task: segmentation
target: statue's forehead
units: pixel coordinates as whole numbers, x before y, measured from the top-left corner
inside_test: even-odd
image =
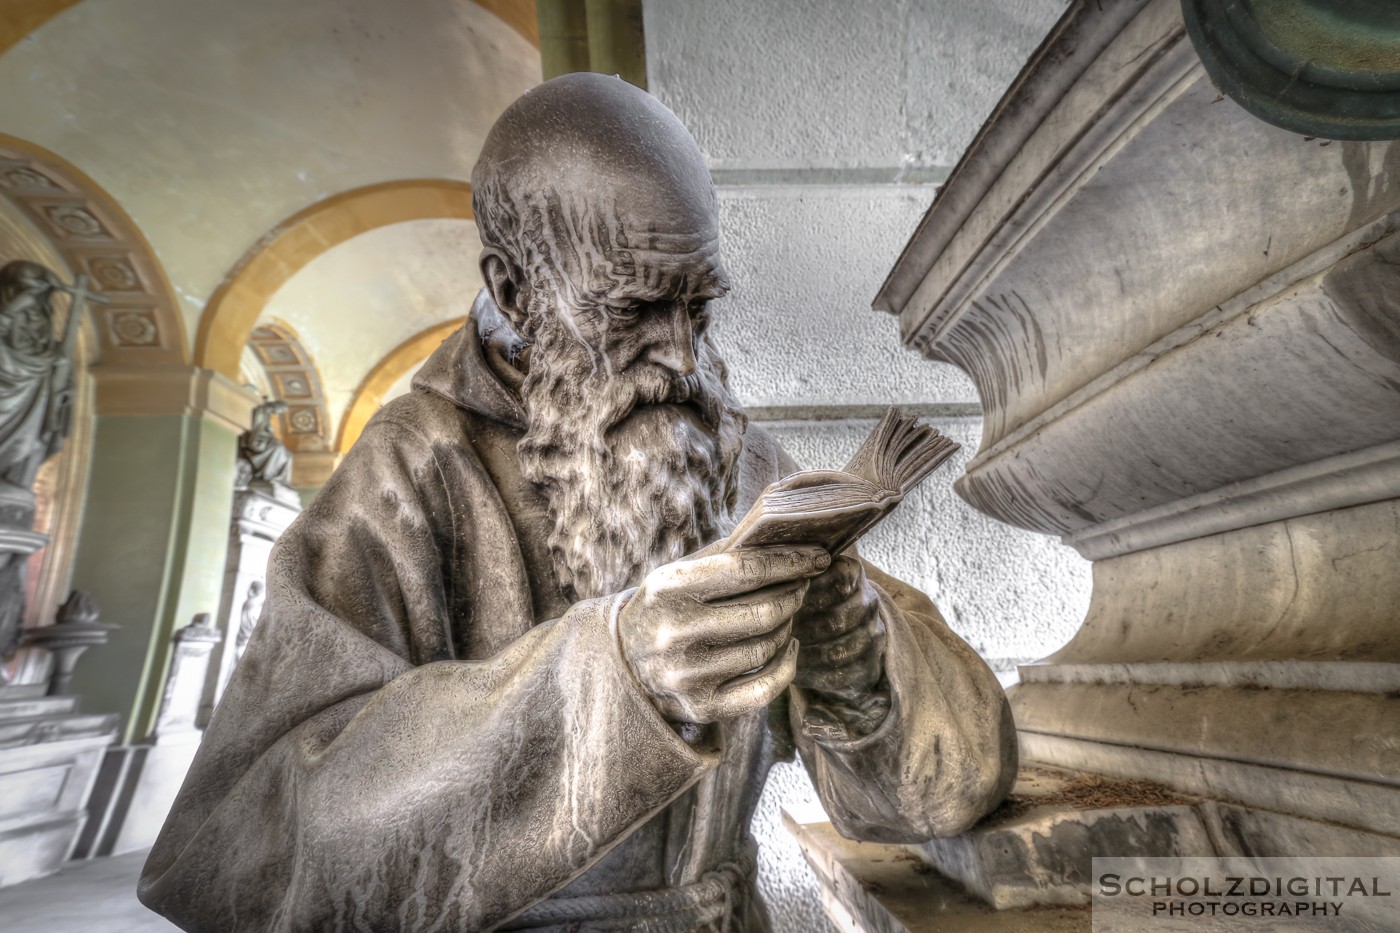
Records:
[[[556,192],[539,204],[546,216],[540,232],[543,240],[540,258],[581,275],[591,293],[615,293],[624,288],[638,297],[654,294],[657,298],[681,293],[717,297],[727,291],[728,282],[720,257],[717,220],[709,206],[659,198],[616,197],[601,193]]]

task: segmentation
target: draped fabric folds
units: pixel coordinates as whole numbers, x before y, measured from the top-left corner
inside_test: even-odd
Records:
[[[763,930],[768,920],[755,890],[749,820],[774,757],[796,744],[839,828],[861,836],[909,840],[961,828],[1003,790],[1005,702],[991,674],[945,626],[927,599],[875,571],[890,635],[887,663],[894,710],[873,736],[820,744],[805,735],[801,711],[812,699],[792,693],[790,721],[760,711],[725,723],[708,743],[689,744],[656,712],[620,655],[614,626],[622,595],[567,604],[554,584],[543,542],[544,503],[520,476],[513,455],[521,414],[491,375],[471,330],[450,338],[421,372],[414,392],[382,408],[337,472],[273,550],[264,612],[142,875],[141,900],[189,931],[510,930],[517,916],[556,895],[560,913],[617,894],[686,890],[724,890],[723,910],[697,909],[698,929]],[[771,440],[751,428],[741,468],[741,508],[791,464]],[[633,929],[601,919],[586,929]]]

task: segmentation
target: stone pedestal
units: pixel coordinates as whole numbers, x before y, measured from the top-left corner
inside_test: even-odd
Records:
[[[1253,858],[1300,859],[1365,854],[1377,857],[1400,857],[1400,841],[1330,824],[1183,794],[1161,785],[1082,772],[1065,772],[1033,766],[1023,769],[1006,804],[964,834],[915,846],[864,844],[842,839],[830,824],[799,824],[789,818],[785,821],[822,884],[823,908],[840,929],[876,933],[911,933],[941,930],[1089,930],[1094,857],[1224,858],[1239,871],[1267,873]],[[1316,871],[1316,863],[1297,862],[1298,875]]]
[[[35,501],[33,493],[0,481],[0,656],[9,657],[18,646],[24,622],[26,571],[29,557],[49,543],[48,535],[34,531]]]
[[[118,717],[114,715],[79,715],[77,696],[46,696],[47,684],[0,687],[0,887],[54,872],[67,860],[87,819],[86,806],[105,749],[117,738]]]
[[[976,899],[903,846],[852,842],[840,836],[829,823],[800,824],[784,813],[785,827],[792,833],[821,884],[821,908],[828,918],[841,933],[1054,933],[1091,933],[1091,915],[1083,908],[1054,906],[1002,912]]]
[[[292,488],[278,484],[255,482],[248,487],[237,491],[234,496],[233,515],[223,594],[216,621],[221,637],[215,649],[199,721],[201,726],[207,723],[231,676],[240,651],[238,640],[246,609],[255,617],[260,610],[261,590],[265,583],[268,559],[272,546],[301,511],[300,497]]]
[[[1217,94],[1186,37],[1177,0],[1127,0],[1072,7],[1004,100],[943,189],[877,298],[877,306],[899,314],[905,343],[966,370],[977,384],[987,418],[981,448],[957,486],[966,500],[995,519],[1061,537],[1095,563],[1093,603],[1077,636],[1043,663],[1025,666],[1011,697],[1027,760],[1158,781],[1192,793],[1356,828],[1351,854],[1372,854],[1400,832],[1400,258],[1400,144],[1310,140],[1264,124]]]
[[[73,855],[77,858],[117,855],[153,846],[203,736],[197,722],[209,673],[211,654],[223,638],[206,613],[200,615],[189,625],[175,632],[170,665],[154,732],[142,743],[109,749],[96,776],[90,806],[90,825],[79,839]]]

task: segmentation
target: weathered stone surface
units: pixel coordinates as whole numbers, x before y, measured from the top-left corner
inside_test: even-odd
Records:
[[[930,841],[913,849],[942,874],[962,884],[967,891],[1000,911],[1041,905],[1088,905],[1093,857],[1177,857],[1214,855],[1212,842],[1193,800],[1154,786],[1032,767],[1023,769],[1004,808],[961,835]]]
[[[1400,657],[1395,560],[1400,551],[1400,271],[1400,145],[1307,140],[1265,124],[1218,95],[1190,47],[1175,0],[1075,7],[1032,61],[942,191],[876,301],[899,315],[908,344],[964,368],[976,384],[986,417],[982,446],[956,487],[974,507],[1010,524],[1057,534],[1095,562],[1092,606],[1078,635],[1012,691],[1025,756],[1031,760],[1169,782],[1193,792],[1394,833],[1400,701],[1393,689]]]
[[[116,736],[116,723],[112,717],[77,717],[49,713],[45,720],[59,727],[29,733],[16,744],[0,747],[0,887],[57,871],[70,854],[87,817],[85,807],[104,750]],[[66,733],[60,728],[65,722],[70,728]]]
[[[771,438],[745,423],[709,334],[709,302],[724,292],[716,196],[696,145],[664,106],[617,78],[575,73],[534,89],[501,116],[472,178],[486,284],[465,327],[446,340],[415,378],[415,390],[379,411],[324,489],[279,541],[270,563],[266,607],[148,862],[139,896],[189,929],[342,926],[352,903],[357,924],[396,929],[585,925],[764,928],[748,825],[769,767],[798,749],[832,818],[854,835],[911,841],[958,830],[995,806],[1013,779],[1014,738],[1005,697],[989,669],[944,624],[924,595],[849,556],[809,526],[769,547],[738,550],[728,527],[792,467]],[[953,445],[922,427],[920,443]],[[288,806],[265,806],[294,783]],[[887,446],[909,454],[907,434]]]
[[[786,823],[822,883],[821,906],[837,929],[854,933],[1088,933],[1091,921],[1089,911],[1072,907],[1046,907],[1000,912],[976,900],[903,847],[855,842],[841,837],[829,823],[799,824],[789,818]]]

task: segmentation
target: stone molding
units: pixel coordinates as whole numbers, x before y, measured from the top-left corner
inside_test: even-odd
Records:
[[[1021,759],[1028,762],[1053,762],[1056,767],[1072,768],[1119,777],[1152,780],[1196,794],[1235,801],[1248,806],[1287,813],[1400,837],[1400,810],[1394,806],[1396,790],[1393,786],[1304,771],[1236,761],[1208,755],[1199,755],[1027,731],[1020,731]]]
[[[1291,467],[1093,525],[1063,536],[1061,541],[1092,561],[1108,558],[1311,513],[1340,509],[1400,497],[1400,440]]]
[[[1257,282],[1123,360],[1025,422],[994,440],[988,438],[968,465],[969,470],[978,469],[1128,378],[1151,365],[1170,352],[1198,339],[1203,332],[1213,330],[1266,304],[1307,279],[1325,272],[1340,260],[1400,232],[1400,213],[1396,211],[1350,232]]]
[[[92,367],[91,372],[96,384],[96,408],[98,415],[178,415],[207,417],[236,433],[241,433],[250,427],[252,410],[259,400],[236,382],[220,373],[194,366],[116,366],[104,364]]]
[[[1259,660],[1249,661],[1136,662],[1091,664],[1038,662],[1017,666],[1022,684],[1072,683],[1077,684],[1150,684],[1201,687],[1247,687],[1289,690],[1322,690],[1364,693],[1400,693],[1400,664],[1379,662],[1342,661]]]
[[[875,306],[899,313],[905,343],[969,373],[985,410],[982,446],[955,488],[974,508],[1008,524],[1057,535],[1095,562],[1090,610],[1075,637],[1008,692],[1027,761],[1163,782],[1196,793],[1395,834],[1400,638],[1395,558],[1400,526],[1400,144],[1306,140],[1259,121],[1213,88],[1186,37],[1177,0],[1073,5],[954,170],[884,286]]]
[[[906,342],[919,329],[906,314],[914,295],[933,271],[936,262],[955,237],[964,237],[974,211],[985,211],[993,189],[1013,162],[1030,158],[1026,144],[1042,125],[1037,121],[1009,118],[1020,112],[1044,113],[1064,98],[1086,73],[1107,75],[1099,82],[1098,105],[1107,102],[1126,82],[1104,66],[1094,67],[1098,58],[1152,0],[1121,0],[1102,9],[1097,17],[1077,17],[1068,12],[1059,21],[998,104],[944,184],[929,211],[887,277],[873,303],[876,309],[900,315]],[[1003,218],[1015,204],[1003,190],[998,215]],[[932,309],[920,309],[920,318]],[[1155,0],[1158,7],[1171,5]]]
[[[181,363],[188,359],[183,322],[176,299],[158,259],[134,222],[110,196],[78,169],[56,155],[20,139],[0,134],[0,195],[8,199],[44,234],[74,272],[88,275],[93,288],[109,300],[105,305],[93,305],[89,313],[94,321],[102,362],[161,364]]]

